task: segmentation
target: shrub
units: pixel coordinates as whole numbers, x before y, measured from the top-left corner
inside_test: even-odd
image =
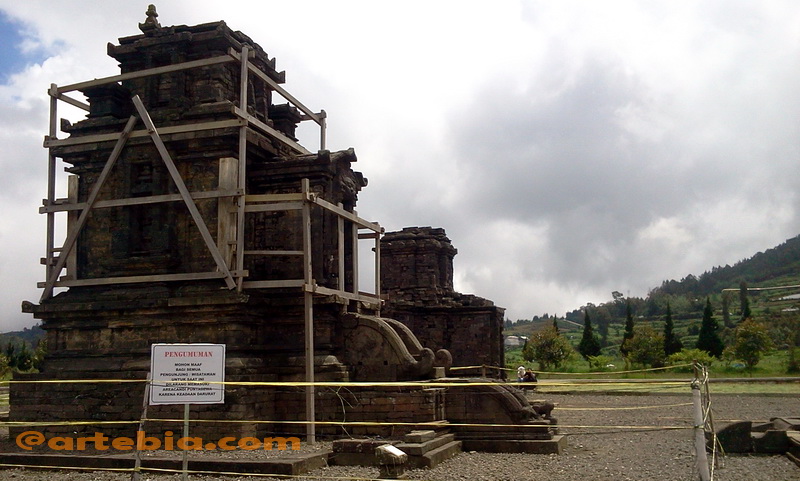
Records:
[[[664,344],[664,338],[662,334],[657,332],[650,325],[641,325],[634,328],[634,336],[629,340],[625,342],[628,352],[627,356],[632,363],[638,364],[646,366],[659,367],[663,366],[665,361]]]
[[[786,372],[792,374],[800,373],[800,348],[790,347],[788,351],[787,369]]]
[[[9,364],[8,359],[4,354],[0,354],[0,379],[5,379],[5,378],[8,374],[10,372],[10,368]]]
[[[523,351],[523,358],[529,361],[538,361],[540,370],[546,371],[551,366],[557,369],[572,356],[574,351],[571,345],[567,339],[559,334],[557,330],[550,326],[532,334]]]
[[[614,359],[610,356],[602,355],[598,355],[596,356],[590,356],[588,360],[590,368],[595,371],[600,371],[604,372],[613,369],[613,365],[612,363]]]
[[[667,359],[668,365],[679,365],[692,363],[696,361],[708,367],[712,365],[714,359],[708,352],[698,349],[684,349],[677,353],[670,355]],[[675,369],[681,372],[692,372],[692,367],[688,366],[686,367]]]
[[[741,360],[748,370],[752,370],[760,361],[763,355],[770,351],[773,347],[773,343],[769,335],[766,325],[751,319],[747,319],[739,324],[734,331],[734,342],[726,355],[734,359]]]

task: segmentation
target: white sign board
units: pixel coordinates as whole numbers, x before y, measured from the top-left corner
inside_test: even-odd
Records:
[[[152,344],[151,349],[151,376],[150,405],[171,404],[209,404],[224,403],[224,385],[216,383],[224,382],[225,352],[225,344]]]

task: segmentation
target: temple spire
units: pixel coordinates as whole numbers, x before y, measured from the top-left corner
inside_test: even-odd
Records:
[[[158,15],[156,8],[154,4],[150,4],[146,12],[147,17],[144,23],[140,23],[139,26],[140,30],[144,33],[146,33],[149,31],[161,29],[161,26],[157,19]]]

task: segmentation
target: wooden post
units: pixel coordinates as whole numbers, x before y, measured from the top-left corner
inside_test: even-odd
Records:
[[[337,215],[337,228],[338,268],[338,289],[345,292],[345,244],[344,223],[344,219],[341,215]],[[338,202],[338,207],[343,209],[343,204]]]
[[[710,481],[709,467],[707,455],[704,428],[704,422],[703,409],[701,400],[700,383],[696,378],[691,385],[693,401],[693,412],[695,439],[696,459],[696,466],[700,476],[701,481]]]
[[[326,130],[327,124],[326,117],[326,113],[323,109],[319,114],[320,122],[319,124],[320,128],[320,150],[326,150]]]
[[[238,184],[241,194],[238,200],[237,224],[236,233],[236,270],[241,273],[244,269],[244,241],[246,180],[247,144],[247,123],[240,128],[238,152],[239,159],[238,170]],[[249,57],[249,47],[245,45],[242,48],[241,54],[240,85],[240,92],[239,107],[244,114],[247,114],[248,71]],[[237,290],[241,292],[243,285],[244,277],[240,275],[237,279]]]
[[[144,437],[144,430],[145,420],[147,417],[147,411],[149,403],[149,399],[151,383],[151,373],[148,373],[146,380],[143,399],[142,412],[136,435],[136,440],[135,463],[133,472],[131,477],[132,481],[139,481],[140,477],[141,461],[141,454],[140,437],[139,433],[142,433],[141,437],[142,441]]]
[[[68,178],[68,202],[71,204],[77,204],[79,201],[79,176],[75,175],[70,175]],[[64,253],[63,255],[67,255],[67,261],[65,265],[67,277],[71,279],[77,279],[77,247],[72,249],[68,254]],[[77,211],[69,211],[67,215],[67,231],[69,231],[73,225],[75,225],[78,219],[79,215]]]
[[[47,223],[46,232],[46,252],[45,256],[46,278],[49,280],[54,269],[55,227],[55,212],[48,212],[46,219]],[[58,101],[57,97],[58,93],[57,85],[52,83],[49,91],[50,99],[49,139],[57,139],[57,111]],[[55,199],[56,169],[56,158],[48,148],[48,175],[47,196],[46,203],[48,206],[53,204]],[[46,288],[41,300],[43,300],[52,296],[52,286],[50,289]]]
[[[351,221],[352,247],[352,259],[353,282],[353,294],[359,295],[359,254],[358,223]],[[352,214],[357,215],[356,211],[354,209]]]
[[[183,438],[186,439],[189,437],[189,427],[190,407],[190,403],[184,403],[184,415]],[[188,481],[188,450],[184,448],[183,452],[182,467],[182,477],[183,481]]]
[[[303,253],[304,271],[304,313],[305,335],[305,363],[306,391],[306,418],[307,422],[306,429],[306,443],[315,444],[315,416],[314,359],[315,350],[314,345],[313,293],[313,287],[314,283],[312,266],[310,201],[308,197],[310,193],[309,179],[303,178],[301,188],[304,198],[302,210]]]
[[[237,206],[234,197],[220,197],[218,200],[218,219],[217,242],[218,247],[223,258],[231,270],[238,268],[236,259],[234,255],[236,242],[238,238],[237,226],[237,215],[233,213]],[[238,159],[228,157],[219,159],[219,191],[232,191],[236,189],[238,185]]]
[[[373,234],[375,239],[374,254],[374,276],[375,296],[380,299],[381,295],[380,263],[381,250],[380,249],[380,233],[377,232]],[[378,304],[378,316],[380,316],[380,301]]]

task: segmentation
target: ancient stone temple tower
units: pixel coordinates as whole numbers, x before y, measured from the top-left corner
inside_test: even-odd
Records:
[[[61,121],[62,139],[54,126],[45,141],[50,153],[50,192],[41,211],[48,216],[47,278],[40,304],[24,303],[23,309],[42,320],[50,350],[41,373],[29,379],[144,379],[149,368],[150,345],[154,343],[218,343],[227,345],[226,381],[373,380],[427,379],[436,373],[433,350],[423,348],[401,324],[379,318],[379,291],[358,285],[358,239],[377,242],[382,228],[354,214],[358,193],[367,180],[350,167],[357,159],[353,149],[333,152],[324,149],[325,112],[313,112],[280,86],[286,77],[261,47],[223,22],[191,26],[161,27],[151,11],[139,35],[123,38],[107,52],[120,63],[121,75],[50,89],[54,107],[64,101],[87,110],[86,118],[76,123]],[[65,419],[129,417],[140,411],[142,385],[133,384],[121,394],[118,386],[64,384],[54,389],[20,383],[12,393],[12,419],[35,419],[46,411]],[[209,406],[203,409],[254,419],[303,419],[303,392],[246,391],[232,386],[225,406]],[[301,120],[320,124],[322,149],[313,154],[297,142],[294,131]],[[67,165],[69,196],[60,200],[54,196],[59,161]],[[57,214],[68,218],[64,246],[54,244]],[[75,98],[75,91],[85,94],[88,104]]]
[[[448,387],[434,382],[446,375],[453,359],[443,345],[472,346],[472,338],[433,334],[458,323],[443,313],[450,306],[477,318],[488,314],[471,309],[452,290],[452,249],[442,230],[420,233],[443,246],[424,284],[391,283],[388,291],[397,301],[391,306],[408,324],[383,316],[378,262],[374,262],[376,285],[359,285],[358,242],[370,242],[380,251],[381,226],[356,215],[357,195],[368,183],[352,166],[358,158],[353,150],[328,151],[325,145],[325,112],[309,109],[282,87],[286,77],[259,44],[222,22],[162,27],[152,7],[138,34],[108,45],[108,54],[120,63],[120,75],[65,86],[51,85],[51,128],[44,142],[50,156],[47,198],[40,210],[48,219],[46,278],[39,303],[23,302],[23,309],[42,321],[49,350],[40,373],[17,376],[11,390],[11,421],[116,421],[140,418],[153,343],[209,343],[226,345],[224,404],[193,405],[191,417],[205,421],[192,429],[196,435],[250,436],[271,433],[305,433],[313,440],[315,421],[393,421],[369,426],[320,425],[316,433],[397,435],[421,422],[499,420],[527,424],[537,414],[508,386]],[[56,425],[46,427],[50,432],[102,431],[107,435],[132,435],[134,424]],[[320,126],[320,148],[312,153],[294,136],[298,123],[309,121]],[[163,420],[176,417],[175,406],[151,406],[148,432],[176,428]],[[347,399],[335,388],[314,389],[316,382],[392,381],[394,386],[348,385]],[[86,117],[74,123],[58,121],[57,107],[64,102],[85,110]],[[431,319],[421,343],[409,326],[423,326],[424,317]],[[549,422],[539,422],[537,437],[552,437]],[[56,198],[56,183],[67,183],[67,198]],[[399,242],[382,244],[406,260]],[[395,384],[399,381],[426,381],[425,387]],[[65,166],[69,177],[59,180],[61,166]],[[481,362],[499,362],[493,353]]]

